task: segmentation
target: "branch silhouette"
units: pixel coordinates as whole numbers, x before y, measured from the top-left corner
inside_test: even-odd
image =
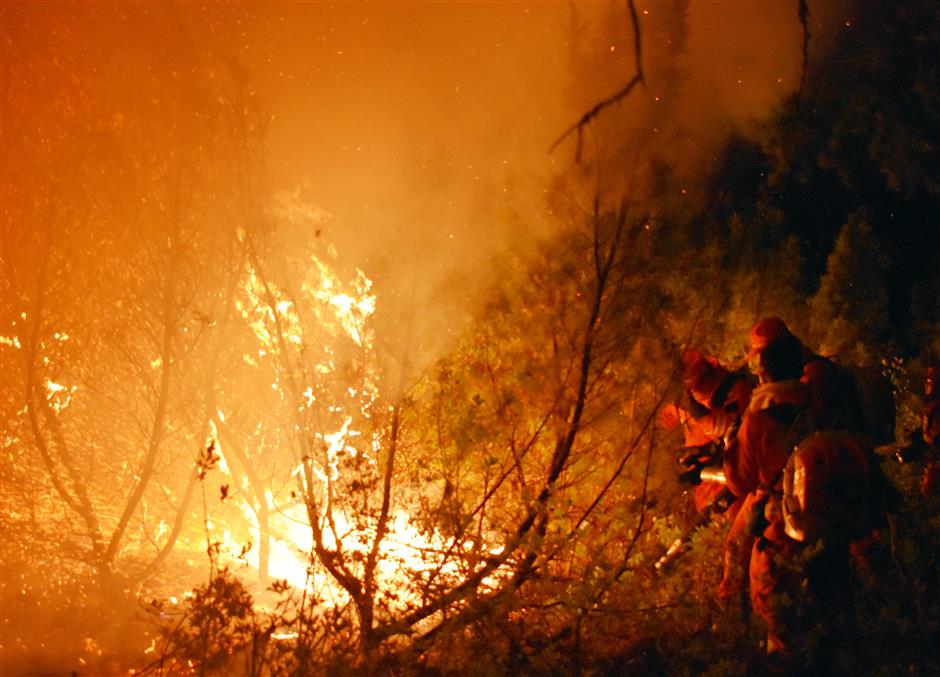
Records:
[[[622,88],[612,95],[596,104],[569,127],[552,143],[547,152],[551,153],[565,140],[573,133],[577,133],[577,141],[575,157],[576,161],[580,163],[583,143],[583,129],[605,109],[625,98],[631,93],[636,86],[645,83],[642,67],[642,47],[640,26],[634,0],[627,0],[627,5],[630,16],[634,35],[635,74]]]

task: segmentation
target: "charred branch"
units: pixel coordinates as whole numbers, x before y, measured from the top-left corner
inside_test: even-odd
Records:
[[[622,88],[610,96],[597,103],[561,134],[550,146],[548,152],[551,153],[573,133],[576,133],[576,144],[575,161],[580,163],[582,153],[584,129],[605,109],[629,96],[636,86],[644,84],[644,77],[642,66],[641,32],[634,0],[627,0],[627,7],[633,31],[634,41],[635,73]]]
[[[808,0],[798,0],[798,17],[801,25],[802,35],[802,52],[801,73],[799,85],[797,93],[797,101],[801,100],[807,74],[809,58],[808,54],[810,37],[809,22],[809,11]]]
[[[160,357],[161,361],[160,367],[161,371],[160,382],[147,449],[136,483],[127,501],[104,554],[105,562],[110,563],[114,559],[131,518],[140,503],[149,484],[155,468],[165,433],[166,419],[170,396],[170,384],[174,355],[174,345],[177,326],[176,321],[178,313],[177,302],[177,259],[173,250],[176,246],[181,220],[181,188],[182,177],[177,175],[174,192],[173,220],[174,230],[166,254],[168,258],[166,276],[164,281],[162,319],[163,327]]]

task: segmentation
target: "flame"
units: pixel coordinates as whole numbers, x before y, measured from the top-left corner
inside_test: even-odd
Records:
[[[303,340],[300,322],[292,303],[283,298],[284,294],[274,282],[262,280],[255,269],[250,267],[242,288],[243,296],[236,299],[236,306],[261,345],[258,357],[263,357],[265,353],[277,350],[278,344],[278,330],[290,344],[301,345]]]
[[[66,386],[55,382],[50,379],[46,379],[45,384],[47,391],[46,399],[49,403],[51,407],[56,413],[60,413],[70,405],[74,393],[78,390],[78,386]]]
[[[400,593],[390,605],[392,609],[403,609],[419,600],[404,593],[412,584],[416,574],[438,571],[442,579],[457,577],[460,573],[455,562],[440,566],[440,561],[432,554],[444,552],[447,541],[439,532],[427,537],[412,523],[409,515],[403,511],[397,511],[390,517],[389,530],[380,546],[376,572],[378,589]],[[319,592],[327,606],[348,603],[348,594],[323,570],[310,566],[313,541],[304,506],[295,504],[272,522],[268,572],[272,578],[285,581],[295,588]],[[323,545],[329,550],[335,550],[339,541],[342,551],[348,556],[356,554],[366,556],[372,541],[356,529],[343,512],[334,514],[336,533],[328,526],[323,530]],[[258,568],[258,551],[254,548],[247,558],[248,564],[254,569]],[[483,583],[493,585],[498,577],[493,576]]]
[[[50,394],[50,396],[60,392],[67,391],[68,387],[54,382],[47,378],[46,383],[46,387]]]
[[[367,321],[376,311],[376,296],[371,292],[372,282],[361,270],[357,269],[355,278],[350,284],[349,291],[343,291],[338,281],[328,266],[316,256],[311,256],[311,260],[314,264],[318,275],[317,285],[305,284],[305,289],[315,298],[332,309],[335,318],[346,335],[360,346],[371,342],[372,337],[371,332],[367,330]]]
[[[377,425],[367,426],[375,431],[368,435],[363,432],[379,397],[378,372],[371,321],[378,304],[372,281],[360,270],[344,282],[320,256],[309,255],[303,279],[292,295],[249,265],[237,301],[237,308],[258,344],[243,358],[251,366],[269,363],[275,374],[273,388],[300,419],[291,423],[290,431],[316,441],[305,458],[293,458],[293,475],[303,487],[313,487],[319,495],[307,497],[321,506],[330,505],[330,519],[318,525],[324,549],[342,551],[349,562],[365,562],[375,537],[375,525],[367,526],[340,500],[326,501],[332,484],[342,481],[346,458],[363,459],[372,469],[377,466],[383,439]],[[282,487],[280,496],[267,490],[268,575],[299,589],[308,588],[327,604],[347,603],[350,597],[315,560],[313,536],[306,505],[295,497],[287,498]],[[405,509],[393,509],[379,550],[375,573],[379,589],[390,593],[389,605],[404,607],[420,600],[407,597],[421,573],[434,573],[440,583],[457,580],[460,575],[456,561],[444,559],[455,547],[444,534],[419,530]],[[355,382],[345,382],[338,368],[344,340],[358,347]],[[253,546],[248,552],[225,531],[225,548],[257,571],[261,549]],[[255,507],[243,498],[239,502],[252,543],[260,543],[261,536]],[[306,381],[286,387],[288,380],[282,373],[285,364],[303,363]],[[310,216],[309,210],[295,204],[285,214]],[[362,472],[362,465],[354,464],[355,472]]]

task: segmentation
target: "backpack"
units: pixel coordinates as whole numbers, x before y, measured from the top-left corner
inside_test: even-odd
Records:
[[[869,460],[870,452],[862,437],[848,432],[827,430],[812,433],[797,444],[790,456],[783,472],[783,488],[782,507],[786,534],[799,542],[811,542],[817,540],[851,540],[863,534],[869,524],[873,500],[873,483]]]

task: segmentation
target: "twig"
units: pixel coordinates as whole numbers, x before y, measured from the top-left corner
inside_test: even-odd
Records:
[[[583,143],[583,130],[601,111],[627,97],[638,84],[645,84],[644,75],[642,69],[641,52],[641,34],[637,12],[633,0],[627,0],[627,5],[630,16],[634,34],[635,74],[621,89],[609,97],[599,102],[588,111],[576,122],[566,129],[564,133],[555,140],[548,150],[550,154],[569,136],[574,132],[578,133],[575,157],[576,161],[580,163]],[[806,0],[800,0],[802,6]]]
[[[797,102],[801,98],[806,78],[808,67],[808,49],[810,34],[808,21],[809,17],[809,13],[808,0],[798,0],[798,15],[802,30],[802,57],[801,76],[797,96]]]

